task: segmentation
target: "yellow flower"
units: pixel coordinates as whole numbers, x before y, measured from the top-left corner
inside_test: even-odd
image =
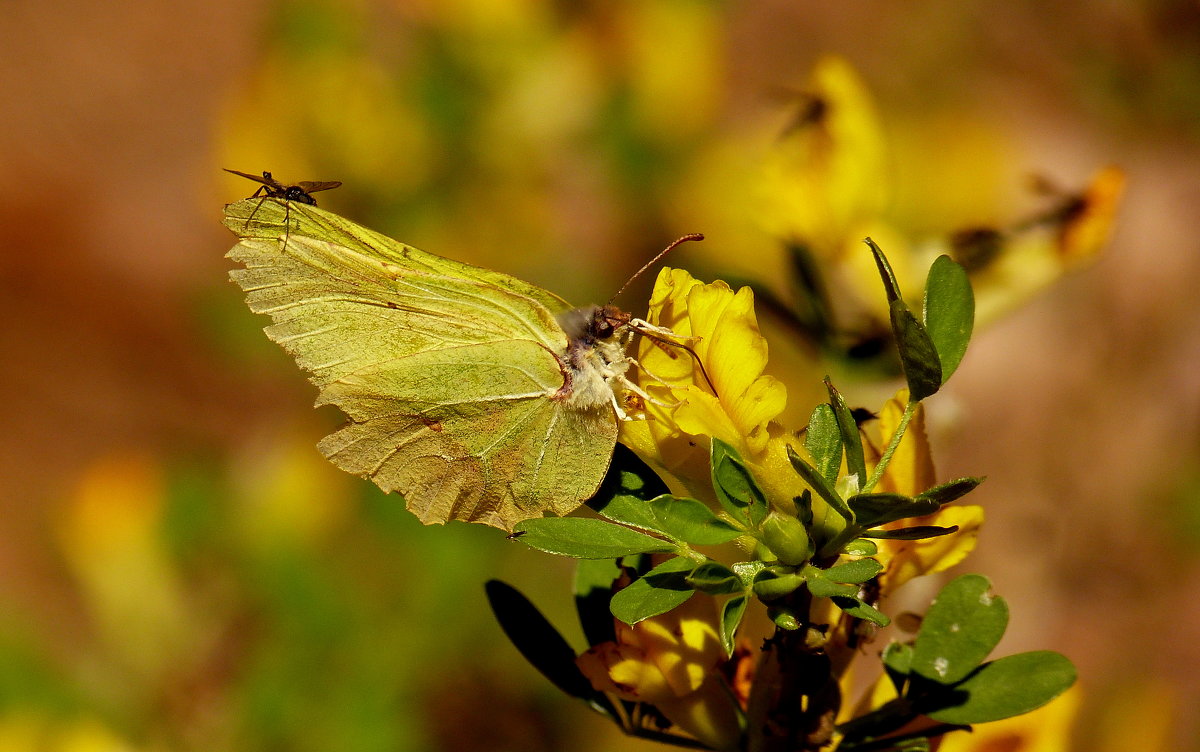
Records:
[[[1096,258],[1109,240],[1125,184],[1124,172],[1111,165],[1098,171],[1083,191],[1077,194],[1059,193],[1056,206],[1049,212],[1024,223],[1022,228],[1004,243],[1002,252],[978,269],[972,270],[972,282],[976,296],[976,323],[992,321],[1058,280],[1066,273],[1084,266]]]
[[[154,457],[140,453],[117,453],[97,459],[84,471],[56,521],[56,532],[67,567],[76,580],[85,606],[99,631],[120,661],[148,683],[157,682],[194,658],[201,635],[197,627],[199,622],[188,600],[184,582],[163,541],[161,533],[167,491],[165,474]]]
[[[717,613],[711,597],[696,595],[674,610],[631,626],[616,620],[616,641],[596,645],[577,658],[577,664],[596,690],[612,694],[624,700],[652,704],[675,726],[715,749],[733,749],[740,735],[739,711],[725,683],[720,667],[726,658],[717,633]]]
[[[879,216],[886,200],[886,154],[881,130],[870,95],[854,69],[843,58],[828,56],[817,62],[796,116],[764,164],[759,205],[762,224],[769,234],[786,239],[796,239],[808,245],[817,256],[831,260],[843,253],[846,238],[861,234],[863,224]]]
[[[958,532],[925,540],[880,540],[877,558],[887,569],[878,577],[882,594],[890,593],[907,581],[919,576],[943,571],[957,564],[974,548],[983,518],[982,508],[978,506],[953,504],[945,507],[930,515],[902,520],[884,526],[891,528],[930,525],[947,527],[958,525]],[[918,404],[909,425],[877,487],[877,491],[916,495],[936,485],[935,472],[924,424],[924,409]],[[884,405],[878,416],[880,447],[886,446],[894,434],[901,418],[909,393],[902,389]],[[879,458],[875,456],[867,458],[871,467]]]
[[[665,468],[692,490],[705,486],[709,475],[707,437],[719,438],[732,446],[751,464],[764,456],[770,434],[768,423],[784,409],[787,389],[780,381],[763,373],[767,363],[767,343],[760,334],[753,306],[753,294],[747,287],[735,292],[724,282],[702,283],[683,270],[664,268],[659,276],[650,301],[648,321],[670,329],[684,339],[685,347],[674,346],[643,336],[638,351],[641,384],[667,406],[647,404],[647,420],[623,423],[620,440],[644,458]]]

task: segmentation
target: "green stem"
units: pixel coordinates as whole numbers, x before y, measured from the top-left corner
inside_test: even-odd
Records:
[[[860,489],[859,493],[870,493],[878,483],[891,460],[903,436],[919,402],[910,400],[906,404],[899,423],[885,450],[881,456],[865,486]]]

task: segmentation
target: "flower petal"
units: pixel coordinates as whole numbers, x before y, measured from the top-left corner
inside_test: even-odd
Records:
[[[721,281],[706,285],[680,269],[662,269],[652,295],[647,319],[654,325],[669,328],[683,339],[682,347],[665,344],[652,337],[643,337],[639,346],[640,384],[670,406],[648,405],[646,422],[625,422],[620,439],[644,457],[657,462],[689,485],[707,482],[707,446],[693,437],[716,437],[726,441],[751,461],[766,449],[769,421],[779,415],[786,405],[786,389],[782,382],[763,373],[767,363],[767,343],[760,333],[754,311],[753,294],[747,287],[735,292]]]

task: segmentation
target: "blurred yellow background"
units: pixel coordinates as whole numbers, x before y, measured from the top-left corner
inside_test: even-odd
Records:
[[[227,281],[220,208],[256,187],[221,168],[346,184],[317,198],[322,205],[428,251],[514,273],[579,303],[604,302],[645,259],[685,231],[708,234],[669,260],[700,275],[779,282],[781,258],[769,228],[746,220],[763,199],[748,186],[820,62],[839,55],[863,86],[881,142],[851,136],[846,154],[880,174],[862,186],[864,223],[888,251],[971,226],[1009,223],[1036,210],[1031,175],[1078,190],[1106,163],[1123,168],[1128,183],[1112,242],[1101,258],[980,330],[953,382],[929,407],[940,476],[988,475],[975,498],[989,513],[978,550],[962,569],[988,574],[1014,611],[1001,651],[1058,648],[1080,666],[1083,692],[1075,750],[1200,749],[1200,596],[1200,226],[1200,7],[1184,0],[1117,3],[894,2],[453,0],[124,3],[16,0],[0,7],[0,322],[0,381],[6,416],[0,451],[0,750],[648,750],[655,745],[620,738],[585,708],[566,702],[507,645],[484,602],[482,581],[498,576],[521,588],[574,640],[567,561],[535,554],[480,526],[422,527],[393,499],[325,464],[313,446],[338,416],[310,410],[314,393]],[[807,348],[771,340],[798,410],[824,373]],[[856,404],[877,405],[897,384],[865,381],[842,388]],[[650,280],[618,302],[637,312]]]

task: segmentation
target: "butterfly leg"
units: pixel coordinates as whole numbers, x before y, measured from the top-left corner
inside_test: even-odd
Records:
[[[628,362],[638,369],[647,376],[661,386],[669,390],[686,389],[687,385],[675,385],[669,384],[663,379],[647,369],[646,367],[633,357],[627,357]],[[674,403],[667,403],[651,397],[627,379],[622,376],[622,380],[628,389],[652,404],[662,407],[672,407],[678,404],[678,400]]]
[[[648,334],[671,339],[682,342],[694,342],[702,340],[704,338],[697,335],[685,336],[677,333],[668,328],[652,324],[642,319],[636,318],[632,318],[629,323],[631,330],[644,334]]]

